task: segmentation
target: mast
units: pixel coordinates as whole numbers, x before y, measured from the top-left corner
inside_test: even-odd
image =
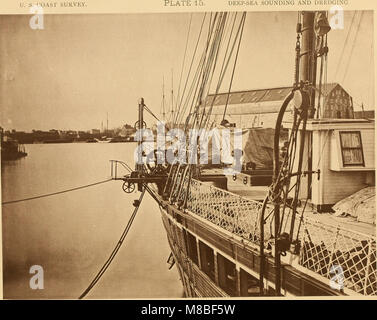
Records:
[[[173,69],[171,69],[171,121],[173,126],[174,120],[174,101],[173,84]]]
[[[281,296],[281,254],[289,249],[293,239],[293,235],[295,220],[295,213],[297,208],[305,147],[306,133],[306,123],[308,118],[313,118],[315,113],[315,95],[317,59],[315,48],[316,35],[315,37],[314,23],[316,12],[309,12],[307,11],[302,13],[302,25],[298,24],[297,31],[302,35],[301,46],[295,48],[300,53],[299,58],[299,80],[294,86],[298,85],[285,100],[279,112],[275,127],[274,148],[273,175],[272,179],[273,183],[270,190],[272,202],[274,206],[274,222],[275,244],[274,253],[275,275],[275,292],[277,296]],[[299,152],[297,170],[297,175],[292,206],[292,215],[290,233],[280,233],[282,221],[281,220],[284,213],[284,206],[281,208],[280,198],[282,189],[281,180],[281,166],[279,156],[279,143],[283,117],[289,103],[296,94],[301,97],[301,101],[300,105],[296,106],[295,115],[300,117],[302,121],[300,135],[297,141],[292,142],[299,144]],[[261,289],[263,279],[264,267],[262,261],[261,270]],[[263,245],[261,242],[261,261],[263,258]],[[309,163],[309,171],[312,167]],[[260,230],[264,230],[262,225]]]
[[[314,118],[315,108],[314,109],[315,96],[316,74],[317,65],[317,61],[315,49],[315,39],[314,24],[315,12],[306,11],[302,13],[302,39],[301,41],[302,45],[301,49],[300,70],[300,80],[305,83],[309,84],[309,88],[310,104],[308,110],[308,118]]]
[[[144,99],[140,97],[138,108],[138,121],[136,122],[135,129],[137,129],[138,139],[138,150],[139,150],[137,162],[135,168],[138,173],[142,173],[143,171],[143,156],[141,151],[141,147],[143,138],[143,128],[144,119],[143,121],[144,105]],[[142,191],[140,190],[141,188],[141,184],[139,184],[139,191]]]
[[[106,129],[107,134],[108,132],[108,111],[107,113],[107,118]]]
[[[165,121],[165,115],[166,117],[165,108],[165,91],[164,87],[165,89],[164,82],[164,76],[163,79],[162,92],[163,90],[162,98],[163,96],[162,101],[162,113],[163,121]]]

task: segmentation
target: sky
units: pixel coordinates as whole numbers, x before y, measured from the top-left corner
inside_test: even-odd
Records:
[[[32,30],[29,26],[30,16],[14,15],[0,16],[0,125],[6,129],[15,129],[23,131],[57,129],[87,130],[101,127],[101,121],[105,125],[108,112],[109,128],[134,123],[137,119],[138,98],[143,97],[147,106],[157,115],[161,113],[163,77],[165,84],[165,96],[168,104],[173,74],[173,90],[177,95],[187,37],[189,33],[186,60],[183,71],[185,78],[204,14],[160,14],[50,15],[44,16],[44,30]],[[242,90],[292,85],[293,81],[297,12],[249,12],[246,19],[232,90]],[[362,102],[366,109],[374,109],[373,21],[372,11],[354,12],[345,12],[344,30],[331,30],[328,36],[329,55],[328,60],[328,82],[339,82],[354,98],[355,110],[359,110]],[[225,78],[221,91],[227,91],[229,77]],[[153,118],[146,116],[147,123],[153,124]],[[204,38],[199,44],[200,51],[204,45]]]

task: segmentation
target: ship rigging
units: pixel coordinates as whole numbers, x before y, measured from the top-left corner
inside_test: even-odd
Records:
[[[309,219],[306,215],[316,192],[327,173],[323,165],[324,151],[329,143],[327,133],[335,127],[340,133],[350,125],[358,126],[364,130],[370,129],[371,123],[333,119],[324,119],[322,109],[326,95],[328,46],[327,35],[330,30],[326,12],[298,12],[297,19],[294,77],[292,87],[281,105],[274,128],[271,181],[267,193],[263,199],[253,199],[228,191],[227,185],[230,180],[237,181],[237,173],[230,177],[210,167],[178,160],[168,164],[162,164],[157,159],[165,157],[167,150],[155,149],[149,154],[139,152],[134,171],[123,161],[111,160],[111,174],[113,179],[123,181],[123,191],[131,193],[137,189],[143,195],[133,204],[138,207],[146,190],[159,205],[172,253],[168,260],[171,267],[176,264],[184,286],[186,296],[343,295],[351,294],[372,295],[377,293],[376,264],[376,244],[375,235],[363,234]],[[169,128],[182,127],[185,134],[189,135],[189,131],[205,129],[198,138],[209,139],[208,132],[216,126],[210,119],[217,96],[227,80],[227,91],[221,123],[222,128],[232,128],[232,124],[227,120],[227,109],[231,101],[231,92],[244,32],[246,13],[233,13],[221,12],[204,15],[186,80],[174,103],[173,88]],[[145,110],[158,120],[141,98],[138,106],[139,118],[136,123],[138,147],[140,151],[147,127],[144,117]],[[185,144],[189,158],[200,155],[200,148],[192,149]],[[198,42],[203,36],[206,40],[203,52],[198,54]],[[164,85],[163,85],[162,115],[166,116]],[[289,131],[281,149],[283,131]],[[314,143],[323,136],[323,140],[314,151]],[[122,167],[131,172],[127,176],[120,173]],[[235,149],[232,156],[242,155],[243,151]],[[211,100],[207,103],[211,88],[215,88]],[[354,130],[347,133],[356,142]],[[199,61],[196,70],[192,69],[194,61]],[[358,157],[357,151],[352,151],[354,159]],[[287,110],[291,110],[291,116],[287,119]],[[316,208],[325,207],[321,202]],[[343,278],[339,278],[340,270]],[[186,58],[186,43],[184,62]]]

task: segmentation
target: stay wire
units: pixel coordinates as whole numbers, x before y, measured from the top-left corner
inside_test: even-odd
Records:
[[[212,112],[212,110],[214,103],[219,91],[227,68],[229,63],[234,46],[234,44],[233,43],[232,50],[231,52],[230,52],[228,60],[226,61],[230,43],[232,38],[233,31],[235,24],[237,16],[237,12],[234,15],[232,26],[230,31],[228,40],[221,68],[219,76],[218,84],[217,85],[215,94],[213,96],[211,103],[210,109],[209,109],[206,121],[208,123],[209,121],[209,117]],[[235,44],[238,33],[237,32],[236,38],[235,36],[234,42]],[[207,123],[206,127],[208,127]]]
[[[237,63],[239,52],[241,42],[242,38],[245,21],[246,17],[246,13],[244,13],[242,19],[243,17],[243,21],[241,23],[242,27],[241,28],[241,32],[239,38],[238,46],[237,49],[234,63],[232,73],[227,96],[226,104],[224,109],[223,120],[225,119],[226,112],[229,100],[231,88],[232,86],[234,75]]]
[[[139,198],[139,204],[134,210],[121,236],[109,257],[104,264],[100,270],[96,275],[90,284],[79,297],[78,299],[83,299],[91,290],[98,282],[111,264],[122,245],[131,227],[140,206],[140,204],[144,196],[146,188],[144,188]]]
[[[203,17],[203,18],[199,33],[196,43],[194,51],[192,57],[189,69],[187,75],[185,83],[179,104],[181,105],[183,101],[183,98],[185,94],[188,82],[191,72],[192,68],[195,58],[199,43],[201,37],[202,31],[206,16],[206,12]],[[178,120],[177,121],[178,123]]]
[[[364,11],[362,11],[360,17],[357,27],[356,32],[353,43],[352,44],[351,51],[349,55],[348,60],[346,64],[345,72],[341,83],[344,83],[344,79],[345,80],[348,73],[351,60],[355,46],[359,32],[361,23],[363,18]]]
[[[181,69],[180,78],[178,88],[176,104],[176,109],[178,109],[177,114],[179,113],[180,103],[180,92],[182,80],[183,73],[186,59],[187,54],[187,50],[189,39],[191,27],[192,19],[192,15],[191,13],[190,17],[187,35],[183,59]]]
[[[202,124],[206,122],[207,121],[204,121],[206,115],[205,113],[206,109],[206,105],[205,98],[208,97],[211,86],[216,69],[218,58],[219,51],[223,40],[224,29],[227,16],[225,15],[221,22],[221,27],[220,31],[216,40],[213,58],[211,62],[212,66],[210,72],[210,76],[205,84],[207,88],[206,92],[203,91],[204,99],[200,99],[203,101],[204,100],[203,110],[200,121],[199,126],[201,128],[206,126]],[[218,87],[216,90],[216,95],[218,91]]]
[[[342,64],[341,62],[342,62],[344,55],[347,43],[348,43],[349,38],[354,22],[357,11],[354,11],[350,26],[347,33],[346,38],[343,45],[343,49],[342,49],[340,58],[338,61],[334,77],[334,79],[337,79],[337,76],[340,69],[339,69]]]
[[[227,47],[222,64],[219,77],[217,84],[216,90],[210,106],[208,111],[206,114],[206,107],[204,104],[201,119],[201,120],[199,124],[199,127],[208,127],[207,123],[208,121],[209,115],[211,114],[214,101],[216,97],[221,86],[222,81],[226,72],[227,67],[231,57],[235,42],[236,42],[238,35],[238,31],[237,34],[234,40],[233,47],[232,45],[232,50],[229,54],[229,57],[226,63],[225,65],[225,63],[226,55],[228,51],[228,45]],[[236,20],[237,14],[236,12],[235,14],[232,29],[229,35],[229,42],[232,36],[233,27]],[[209,94],[209,89],[207,92],[207,97]],[[206,116],[205,121],[204,120],[204,116]],[[203,120],[205,124],[204,126],[203,124]]]
[[[40,195],[26,198],[8,201],[2,202],[2,205],[4,205],[16,203],[33,200],[47,197],[57,195],[74,191],[82,189],[101,184],[111,181],[113,179],[107,179],[102,181],[101,181],[85,185],[68,189],[56,192],[45,194]]]

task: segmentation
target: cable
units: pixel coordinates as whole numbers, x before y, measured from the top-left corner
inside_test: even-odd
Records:
[[[362,11],[360,17],[360,19],[357,26],[356,32],[353,43],[352,44],[351,51],[348,60],[346,64],[345,73],[342,79],[342,82],[340,83],[344,83],[344,81],[348,73],[349,68],[350,64],[350,63],[355,46],[359,32],[361,23],[363,18],[364,11]]]
[[[111,181],[113,179],[109,179],[105,180],[82,186],[77,187],[56,192],[27,198],[14,200],[2,202],[2,205],[12,204],[15,203],[32,200],[42,198],[51,196],[65,193],[82,189],[97,185],[107,182]]]
[[[83,299],[98,282],[106,271],[114,259],[125,239],[131,227],[137,212],[140,206],[140,204],[144,196],[146,188],[144,188],[139,198],[139,204],[134,210],[121,236],[112,252],[100,270],[96,275],[90,284],[84,292],[80,295],[78,299]]]
[[[237,63],[239,52],[241,42],[242,38],[245,21],[246,17],[246,13],[245,12],[242,18],[243,18],[240,25],[241,29],[241,34],[240,32],[239,40],[236,53],[235,59],[232,72],[229,86],[228,91],[226,102],[223,115],[223,121],[225,120],[226,110],[227,110],[230,94],[231,89],[233,81],[233,79]]]
[[[196,81],[195,91],[192,97],[192,101],[190,109],[190,113],[193,106],[196,105],[195,110],[195,116],[199,105],[200,105],[200,98],[202,94],[202,85],[199,89],[199,83],[206,83],[206,77],[209,69],[208,65],[210,60],[209,56],[213,53],[213,44],[215,37],[213,31],[215,29],[216,21],[219,13],[215,13],[214,19],[212,19],[212,13],[210,13],[209,28],[206,43],[200,62],[200,64],[197,71],[199,71]],[[175,185],[175,180],[176,172],[173,170],[174,166],[171,166],[167,180],[165,185],[164,192],[167,191],[167,187],[170,186],[170,180],[172,180],[172,185]],[[170,194],[173,191],[171,187]],[[196,99],[199,103],[195,103]],[[208,52],[209,48],[211,50]],[[209,55],[207,58],[207,54]],[[195,118],[194,121],[197,119]]]
[[[185,48],[184,53],[181,70],[179,83],[178,88],[176,105],[176,109],[180,107],[180,91],[182,79],[184,68],[187,52],[187,50],[189,39],[191,27],[192,18],[192,14],[191,13],[190,17],[188,29],[186,40]]]
[[[215,93],[213,96],[211,104],[208,112],[207,113],[207,117],[206,121],[207,123],[206,127],[208,127],[208,124],[210,120],[210,116],[212,113],[212,109],[216,98],[220,89],[222,82],[223,79],[231,57],[238,34],[235,36],[234,43],[232,47],[232,49],[229,55],[229,58],[227,55],[232,37],[233,31],[237,17],[237,13],[235,13],[234,16],[231,28],[229,32],[229,37],[227,43],[226,48],[219,75],[219,79],[217,85]],[[226,61],[227,56],[228,57],[228,60]],[[209,93],[208,91],[207,96]]]
[[[181,105],[183,101],[184,94],[185,94],[188,82],[191,72],[191,71],[196,54],[199,42],[201,37],[202,31],[206,16],[206,12],[203,17],[198,37],[193,54],[190,65],[187,75],[184,87],[182,94],[181,99],[179,104]],[[196,76],[194,76],[193,82],[195,82],[195,80]],[[178,123],[178,118],[176,122]],[[184,110],[183,112],[185,112]]]
[[[339,71],[341,69],[339,69],[341,65],[342,59],[343,61],[343,56],[345,52],[346,46],[348,42],[352,27],[353,27],[354,22],[357,11],[354,11],[350,26],[347,33],[341,53],[340,60],[339,58],[338,62],[334,76],[334,79],[336,79]]]
[[[149,113],[151,113],[149,114],[157,120],[157,121],[161,122],[161,120],[147,107],[148,106],[144,104],[144,109]]]

